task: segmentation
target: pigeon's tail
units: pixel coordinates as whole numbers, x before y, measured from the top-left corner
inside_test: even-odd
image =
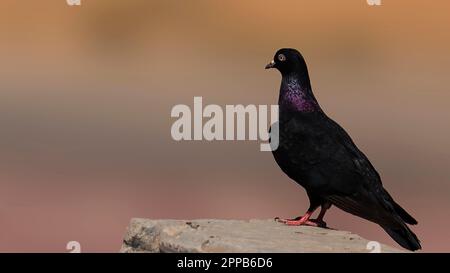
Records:
[[[412,232],[406,224],[402,223],[401,223],[395,227],[387,226],[381,226],[398,244],[405,248],[409,250],[414,251],[421,249],[420,241],[419,240],[416,235]]]
[[[394,200],[386,190],[384,189],[385,198],[388,200],[389,200],[395,211],[402,219],[404,221],[409,224],[414,225],[415,225],[418,223],[416,219],[413,217],[397,203]]]
[[[397,213],[402,219],[404,221],[409,224],[414,225],[415,225],[418,223],[416,219],[413,218],[410,214],[394,201],[392,202],[394,207],[394,208]]]

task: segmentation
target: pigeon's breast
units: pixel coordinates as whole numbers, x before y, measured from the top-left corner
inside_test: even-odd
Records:
[[[309,171],[316,166],[319,162],[318,160],[320,156],[315,137],[317,137],[315,132],[314,125],[310,123],[314,117],[308,116],[299,117],[298,113],[295,118],[288,119],[283,115],[287,113],[280,112],[279,135],[279,148],[273,152],[275,160],[282,170],[285,173],[300,184],[308,181],[305,181]]]

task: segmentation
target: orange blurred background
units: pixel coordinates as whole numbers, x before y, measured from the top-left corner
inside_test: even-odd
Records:
[[[264,66],[279,47],[293,47],[301,50],[308,63],[314,91],[325,111],[346,129],[380,172],[385,186],[398,201],[420,221],[413,229],[421,239],[424,251],[437,252],[450,250],[449,218],[450,202],[450,95],[449,91],[450,54],[450,1],[382,0],[382,6],[370,6],[364,1],[289,0],[277,1],[244,0],[214,1],[82,0],[82,6],[68,6],[65,0],[24,1],[2,0],[0,19],[0,252],[64,252],[67,241],[78,240],[84,252],[118,252],[128,221],[133,217],[190,219],[199,218],[265,218],[297,216],[307,210],[308,201],[304,191],[281,172],[269,152],[259,152],[259,143],[253,141],[227,142],[174,142],[170,135],[170,109],[177,104],[193,105],[193,96],[203,96],[204,104],[276,104],[280,79],[279,73],[265,71]],[[326,219],[333,228],[349,230],[369,239],[397,246],[379,227],[333,208]]]

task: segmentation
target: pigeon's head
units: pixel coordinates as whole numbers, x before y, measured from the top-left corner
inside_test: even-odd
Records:
[[[284,48],[277,51],[273,59],[270,63],[266,65],[265,69],[275,68],[279,70],[283,76],[294,72],[301,72],[307,69],[306,64],[303,57],[298,50],[289,48]]]

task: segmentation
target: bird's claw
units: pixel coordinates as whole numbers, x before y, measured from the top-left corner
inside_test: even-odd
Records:
[[[323,228],[326,228],[327,227],[327,223],[325,221],[316,219],[310,219],[309,221],[315,224],[315,226]]]
[[[286,219],[278,217],[275,217],[274,220],[280,223],[285,223],[289,221],[297,221],[301,219],[300,215],[299,217],[298,217],[291,219]]]
[[[274,221],[285,224],[289,226],[300,226],[304,225],[305,226],[309,226],[325,228],[327,227],[327,223],[322,220],[313,219],[307,220],[302,220],[302,217],[298,217],[291,219],[284,219],[277,217],[275,217]]]

